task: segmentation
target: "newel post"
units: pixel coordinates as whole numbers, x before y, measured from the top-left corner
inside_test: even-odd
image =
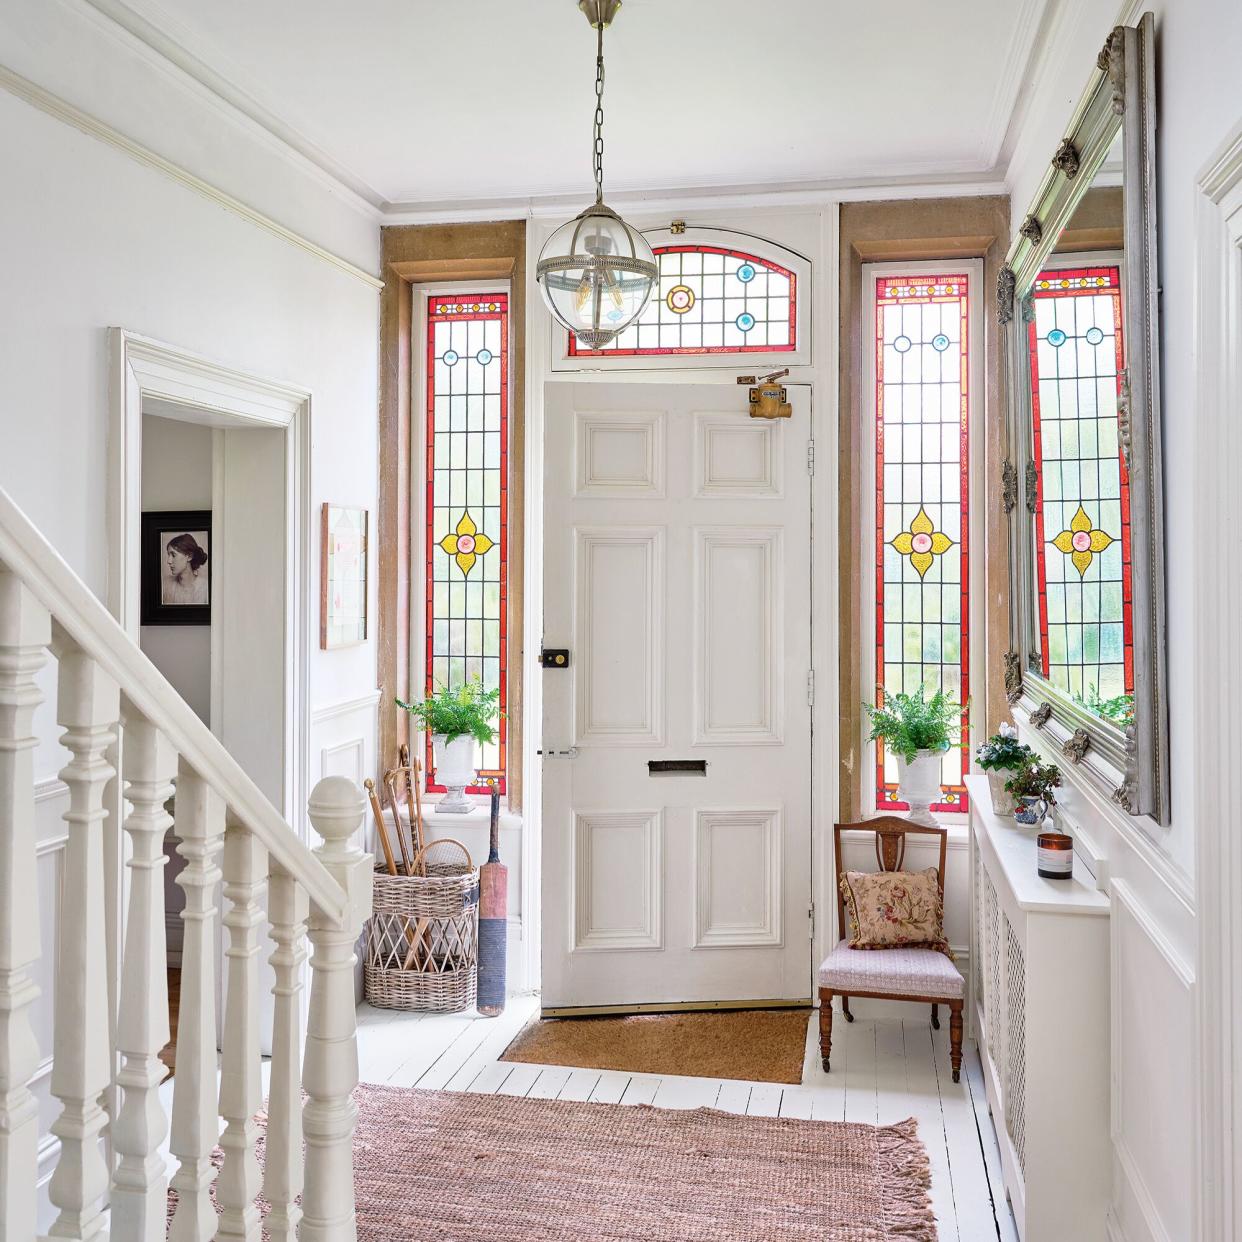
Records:
[[[313,947],[311,996],[302,1086],[308,1097],[303,1109],[306,1155],[301,1242],[355,1242],[356,1230],[352,1150],[357,1111],[351,1095],[359,1080],[354,986],[355,944],[371,911],[372,859],[353,842],[361,826],[366,806],[361,790],[344,777],[327,777],[316,784],[309,801],[309,818],[324,843],[313,852],[341,887],[348,901],[342,922],[314,907],[309,914],[309,938]]]

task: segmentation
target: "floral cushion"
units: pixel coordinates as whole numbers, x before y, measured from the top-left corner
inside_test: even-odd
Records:
[[[943,906],[936,867],[917,872],[844,872],[840,881],[848,923],[848,947],[855,949],[883,949],[917,945],[949,952],[943,929]]]

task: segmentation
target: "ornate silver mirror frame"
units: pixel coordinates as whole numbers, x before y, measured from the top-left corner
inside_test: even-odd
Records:
[[[1008,413],[1001,496],[1009,519],[1011,608],[1010,649],[1006,654],[1005,681],[1010,702],[1022,708],[1073,764],[1104,788],[1127,813],[1168,824],[1170,806],[1165,635],[1165,590],[1160,432],[1155,160],[1154,19],[1146,13],[1138,27],[1118,27],[1110,34],[1069,128],[1008,252],[998,283],[997,308]],[[1034,560],[1037,469],[1032,450],[1032,408],[1027,330],[1034,309],[1028,293],[1120,132],[1122,136],[1124,239],[1122,277],[1126,357],[1118,405],[1119,437],[1129,476],[1134,678],[1134,720],[1123,728],[1090,711],[1042,675]]]

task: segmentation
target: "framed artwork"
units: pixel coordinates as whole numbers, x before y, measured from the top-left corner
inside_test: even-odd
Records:
[[[368,510],[324,503],[322,510],[321,549],[321,649],[330,649],[363,643],[367,636],[367,576]]]
[[[141,625],[210,625],[212,575],[211,510],[145,512],[142,516],[141,543]]]

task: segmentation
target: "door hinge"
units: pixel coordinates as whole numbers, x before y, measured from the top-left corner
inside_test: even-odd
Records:
[[[811,902],[808,908],[809,932],[809,938],[813,941],[815,937],[815,907],[814,902]]]
[[[814,705],[815,697],[815,673],[814,669],[809,669],[807,675],[807,701],[808,705]]]
[[[815,441],[812,439],[807,442],[807,464],[808,474],[815,475]]]

